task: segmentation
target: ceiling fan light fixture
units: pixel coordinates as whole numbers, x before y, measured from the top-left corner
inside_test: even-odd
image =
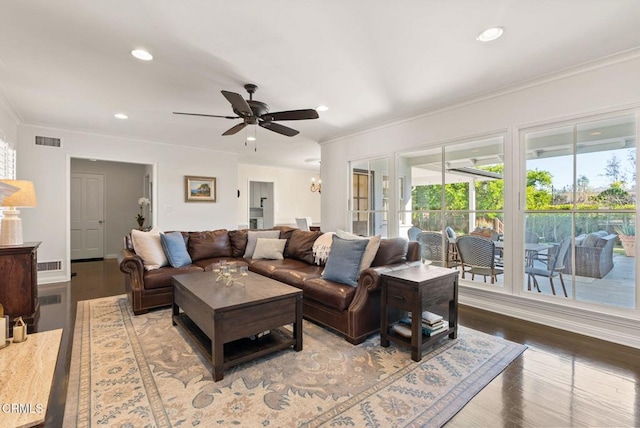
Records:
[[[245,139],[248,141],[256,141],[256,137],[254,136],[249,136]]]
[[[318,112],[325,112],[329,110],[329,107],[325,105],[320,105],[315,108],[315,110]]]
[[[140,49],[136,49],[131,51],[131,54],[136,58],[145,61],[149,61],[153,59],[153,56],[148,52],[144,50]]]
[[[493,41],[501,37],[505,33],[505,28],[500,26],[495,26],[497,27],[493,27],[483,30],[485,31],[480,32],[476,38],[476,40],[483,42],[488,42]]]

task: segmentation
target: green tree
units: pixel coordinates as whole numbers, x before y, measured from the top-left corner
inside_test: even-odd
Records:
[[[526,178],[526,203],[527,209],[534,210],[547,208],[552,202],[552,187],[553,177],[551,173],[547,171],[541,171],[537,170],[528,170]]]
[[[622,183],[626,182],[626,174],[623,172],[620,159],[616,155],[612,155],[607,162],[604,175],[610,178],[612,183],[622,182]]]

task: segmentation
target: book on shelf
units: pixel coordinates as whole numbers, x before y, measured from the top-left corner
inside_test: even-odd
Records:
[[[427,311],[423,311],[421,315],[423,323],[426,323],[430,325],[433,325],[439,322],[443,321],[443,316]],[[408,317],[411,318],[411,313],[408,313]]]
[[[435,325],[428,325],[423,322],[422,325],[422,333],[427,336],[430,336],[449,329],[448,322],[443,319]],[[411,319],[407,317],[402,319],[392,326],[393,331],[406,337],[411,337]],[[405,332],[408,331],[409,336],[402,333]]]

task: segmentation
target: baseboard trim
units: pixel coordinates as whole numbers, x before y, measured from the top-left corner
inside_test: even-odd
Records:
[[[459,302],[462,304],[532,322],[635,348],[640,349],[640,320],[602,313],[581,308],[572,307],[539,300],[471,287],[466,287],[461,284],[459,291]]]

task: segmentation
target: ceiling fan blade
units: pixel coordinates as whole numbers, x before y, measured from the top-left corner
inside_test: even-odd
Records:
[[[226,136],[235,134],[244,128],[247,125],[243,122],[234,126],[226,131],[221,135]]]
[[[262,116],[262,118],[268,121],[279,121],[296,120],[317,119],[319,116],[316,110],[312,109],[303,109],[299,110],[294,110],[268,113]]]
[[[223,90],[221,92],[226,99],[230,102],[234,110],[239,114],[244,117],[253,116],[253,113],[249,105],[246,101],[240,94]]]
[[[283,135],[291,137],[297,135],[299,131],[279,124],[267,121],[262,121],[258,124],[264,128],[275,132]]]
[[[238,119],[241,117],[235,116],[227,116],[215,115],[203,114],[193,113],[177,112],[173,112],[173,114],[180,115],[189,115],[194,116],[211,117],[219,118],[232,119]]]

